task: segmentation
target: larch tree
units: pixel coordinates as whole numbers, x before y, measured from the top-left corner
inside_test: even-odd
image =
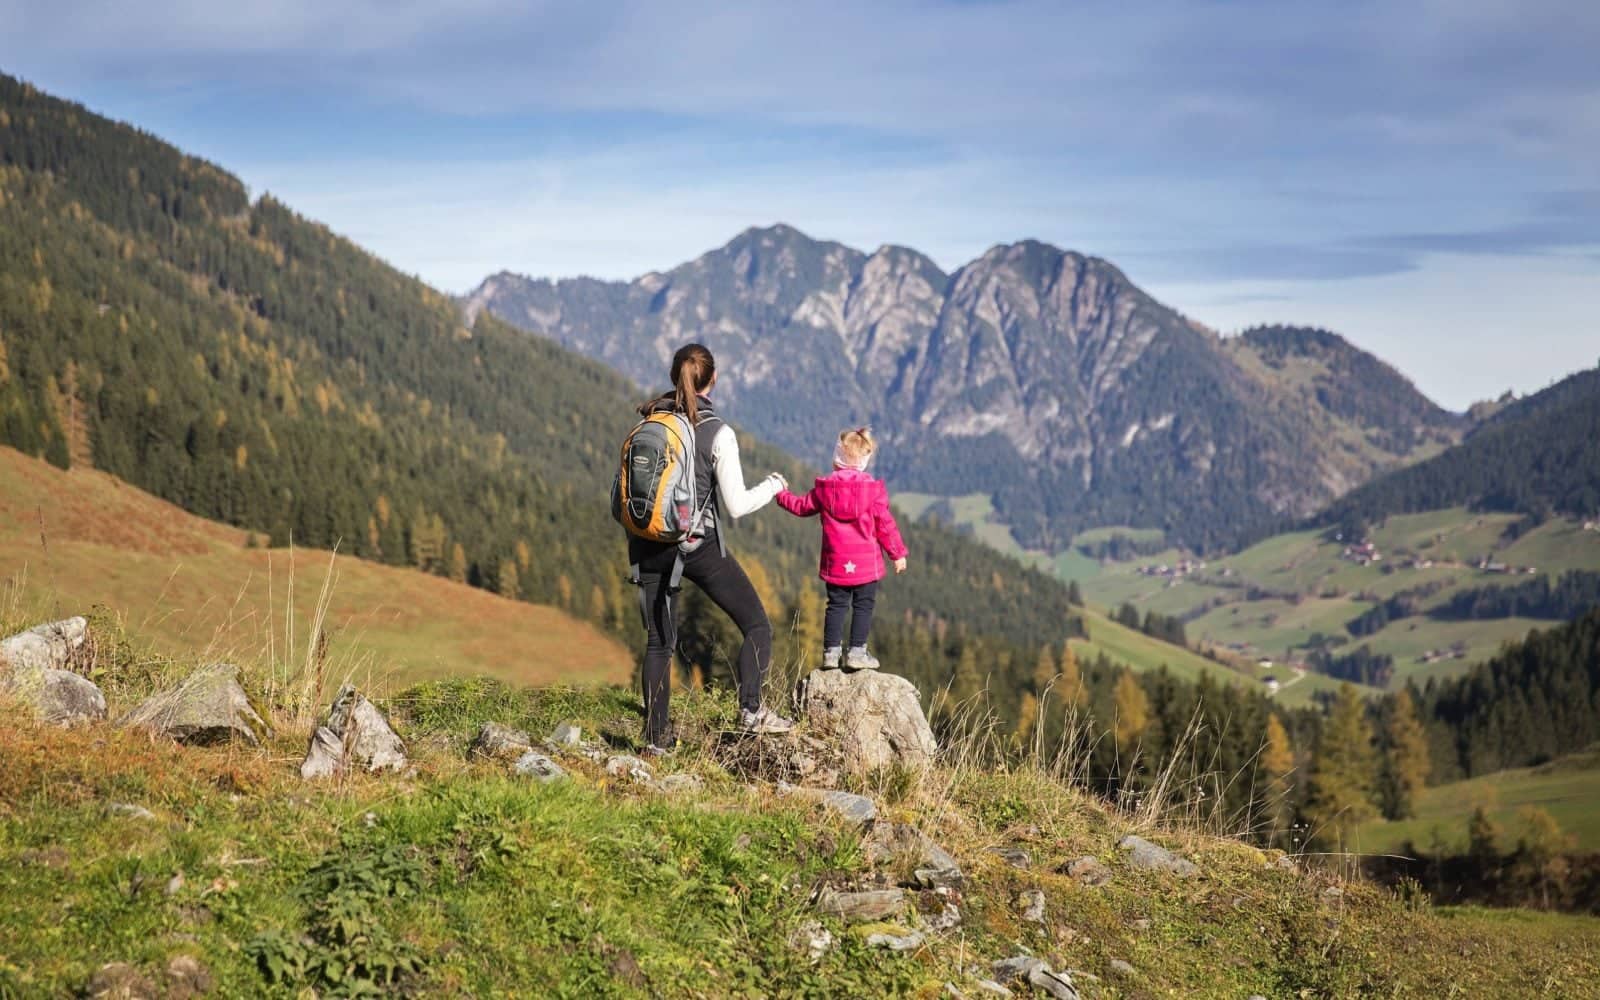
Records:
[[[467,582],[468,565],[465,551],[461,543],[457,542],[452,545],[449,569],[449,578],[458,583],[463,583]]]
[[[1113,699],[1115,719],[1113,732],[1116,749],[1120,755],[1126,758],[1136,753],[1150,721],[1150,704],[1142,684],[1131,670],[1124,669],[1119,675],[1113,691]]]
[[[1276,713],[1269,713],[1261,756],[1261,767],[1266,776],[1266,789],[1265,818],[1269,824],[1268,837],[1275,840],[1281,836],[1288,823],[1289,815],[1290,776],[1294,768],[1294,754],[1287,731]]]
[[[500,561],[496,582],[496,589],[500,596],[514,600],[520,597],[520,586],[518,576],[517,563],[510,559]]]
[[[1326,843],[1342,846],[1351,830],[1378,813],[1373,801],[1376,770],[1371,729],[1366,716],[1366,706],[1353,684],[1345,683],[1340,686],[1331,714],[1323,726],[1321,740],[1313,760],[1307,808],[1313,835]]]
[[[1384,788],[1385,816],[1390,819],[1404,819],[1415,815],[1416,800],[1431,772],[1431,761],[1427,736],[1417,716],[1414,703],[1408,690],[1403,688],[1393,697],[1385,729]]]
[[[1080,665],[1069,640],[1062,643],[1062,650],[1059,662],[1059,676],[1053,692],[1071,712],[1077,710],[1086,704],[1087,698]]]

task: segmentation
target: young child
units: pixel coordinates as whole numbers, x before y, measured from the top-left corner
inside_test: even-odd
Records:
[[[827,589],[822,668],[839,668],[846,610],[853,609],[848,652],[843,665],[852,669],[878,669],[879,661],[866,649],[878,584],[885,574],[884,551],[892,560],[897,573],[905,572],[907,550],[889,506],[886,485],[865,472],[877,448],[868,427],[841,432],[834,453],[832,474],[817,478],[812,489],[801,497],[784,488],[775,501],[793,515],[806,517],[820,514],[823,533],[819,574]]]

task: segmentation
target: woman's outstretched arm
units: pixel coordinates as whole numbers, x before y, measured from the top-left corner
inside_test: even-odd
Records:
[[[758,510],[772,501],[776,494],[787,485],[781,474],[773,473],[752,487],[746,488],[736,435],[730,426],[723,424],[714,437],[712,451],[713,467],[719,495],[719,511],[736,519]]]

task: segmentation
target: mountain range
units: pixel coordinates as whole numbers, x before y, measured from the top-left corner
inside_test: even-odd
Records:
[[[870,422],[885,442],[879,469],[899,488],[941,495],[987,494],[1018,540],[1028,547],[1059,551],[1083,529],[1111,525],[1162,529],[1171,540],[1204,552],[1232,546],[1288,520],[1304,518],[1376,474],[1457,442],[1467,421],[1433,404],[1396,370],[1327,331],[1267,326],[1228,339],[1153,299],[1109,262],[1033,241],[998,246],[950,274],[913,249],[886,245],[869,254],[777,225],[746,230],[726,245],[675,268],[626,281],[533,279],[503,272],[488,278],[462,300],[469,319],[485,311],[615,367],[646,389],[661,387],[672,350],[691,339],[707,343],[724,362],[720,389],[740,424],[798,455],[823,460],[839,428]]]

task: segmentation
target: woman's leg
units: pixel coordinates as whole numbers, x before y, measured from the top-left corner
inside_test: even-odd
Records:
[[[840,647],[843,639],[845,618],[850,606],[852,587],[828,583],[826,587],[827,601],[825,612],[823,632],[823,646],[825,650]]]
[[[773,635],[769,619],[758,595],[737,560],[721,552],[715,538],[710,538],[686,558],[684,577],[698,585],[710,600],[730,616],[744,636],[736,667],[740,708],[752,712],[760,710],[762,686],[771,657]]]
[[[879,585],[878,580],[853,587],[851,596],[852,612],[850,634],[850,645],[853,649],[866,647],[874,613],[876,593]]]
[[[647,744],[665,747],[670,738],[670,669],[672,650],[669,641],[676,636],[675,608],[666,591],[664,573],[641,570],[639,591],[647,641],[641,672],[643,697],[646,715],[645,736]]]

